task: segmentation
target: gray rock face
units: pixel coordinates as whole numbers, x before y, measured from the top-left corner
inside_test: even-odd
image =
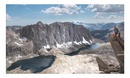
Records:
[[[43,23],[39,21],[37,24],[31,25],[26,26],[22,28],[15,32],[19,33],[21,38],[25,37],[26,38],[29,40],[32,40],[34,45],[33,44],[34,48],[33,46],[33,52],[36,53],[40,50],[43,49],[48,49],[46,50],[53,48],[58,48],[68,53],[74,50],[76,50],[84,46],[85,45],[91,45],[93,41],[93,39],[89,31],[90,30],[88,30],[84,27],[80,25],[76,25],[72,23],[66,22],[62,23],[60,22],[56,22],[49,25],[45,24],[43,24]]]
[[[13,57],[19,55],[27,55],[33,53],[32,49],[33,51],[33,45],[32,41],[28,41],[24,38],[20,38],[19,35],[12,31],[10,31],[6,30],[6,56],[8,57],[9,56]]]
[[[125,39],[124,38],[124,22],[123,22],[118,26],[118,30],[119,28],[121,38]]]

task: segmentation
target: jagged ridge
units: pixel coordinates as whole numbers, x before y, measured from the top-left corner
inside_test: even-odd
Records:
[[[45,24],[44,24],[41,21],[37,22],[37,24],[31,25],[26,26],[21,29],[18,30],[17,33],[20,33],[20,37],[25,37],[30,40],[32,40],[34,45],[34,50],[32,51],[36,52],[41,49],[58,48],[62,48],[62,51],[64,47],[66,49],[66,48],[70,49],[71,47],[72,51],[76,46],[77,49],[81,47],[81,45],[91,45],[93,40],[92,39],[91,33],[86,28],[81,25],[76,25],[72,23],[67,22],[61,23],[63,22],[55,22],[49,25]],[[67,52],[71,52],[71,50],[65,50]],[[80,47],[78,46],[77,48],[76,45],[80,45]]]

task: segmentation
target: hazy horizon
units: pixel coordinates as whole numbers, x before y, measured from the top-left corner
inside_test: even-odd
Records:
[[[38,21],[36,22],[24,25],[5,25],[8,26],[24,26],[36,24],[38,22],[40,22]],[[68,22],[72,23],[75,22],[80,22],[78,21],[54,21],[57,22],[63,22],[61,23]],[[98,24],[99,23],[100,25],[101,23],[108,24],[104,22],[99,22],[97,23],[86,23],[87,24]],[[120,21],[122,22],[107,22],[110,23],[121,23],[125,21]],[[48,24],[48,25],[53,23],[55,22],[50,23],[46,23],[41,21],[43,24]],[[84,23],[86,22],[81,22]]]

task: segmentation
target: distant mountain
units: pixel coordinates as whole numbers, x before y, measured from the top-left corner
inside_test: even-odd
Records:
[[[95,23],[97,24],[93,23],[89,23],[77,22],[73,22],[73,23],[78,25],[82,25],[88,29],[91,30],[100,30],[100,28],[106,23]]]
[[[16,26],[6,26],[6,29],[10,31],[14,31],[19,29],[23,27],[24,26],[18,26],[14,25]]]
[[[40,21],[33,25],[28,25],[21,28],[15,31],[15,33],[14,34],[11,30],[12,34],[10,33],[7,34],[7,51],[9,56],[11,52],[14,53],[15,51],[17,52],[21,51],[26,54],[28,54],[28,52],[23,52],[23,50],[27,51],[27,48],[22,46],[31,44],[33,47],[33,53],[34,53],[47,54],[52,55],[54,54],[50,52],[52,50],[50,49],[56,48],[62,51],[63,54],[69,53],[77,50],[82,47],[87,45],[91,45],[93,42],[93,38],[89,30],[85,28],[85,27],[81,25],[77,25],[69,22],[55,22],[51,24],[44,24]],[[32,46],[31,48],[30,46],[29,53],[32,53],[31,50]],[[58,51],[54,52],[54,53],[58,53]],[[22,49],[23,47],[25,49]],[[18,46],[18,50],[17,48]],[[22,48],[20,48],[21,46]],[[27,43],[29,44],[26,44]],[[16,50],[13,50],[14,49]]]
[[[104,30],[113,28],[114,26],[118,26],[122,23],[124,22],[116,23],[112,23],[114,22],[108,23],[89,23],[77,22],[73,22],[73,23],[78,25],[82,25],[88,29],[92,31],[95,30]]]
[[[104,30],[113,28],[113,27],[118,25],[115,23],[107,23],[100,28]]]
[[[108,24],[104,26],[110,25],[110,28],[109,29],[105,29],[101,30],[103,29],[99,30],[92,30],[91,33],[93,37],[106,41],[110,41],[108,39],[108,35],[110,34],[114,34],[114,29],[112,25],[112,24],[111,24]],[[121,38],[125,39],[124,38],[124,22],[121,22],[120,24],[119,22],[117,28],[119,29]],[[114,24],[113,22],[113,24],[113,26]]]

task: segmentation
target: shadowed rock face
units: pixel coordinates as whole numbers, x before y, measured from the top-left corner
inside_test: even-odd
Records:
[[[124,22],[122,23],[118,26],[118,30],[119,28],[121,38],[125,39],[124,38]]]
[[[80,48],[84,45],[91,45],[92,43],[92,37],[89,31],[90,30],[88,30],[84,27],[80,25],[76,25],[72,23],[66,22],[62,23],[60,22],[56,22],[49,25],[45,24],[43,24],[43,23],[39,21],[37,24],[31,25],[26,26],[21,29],[20,29],[16,32],[19,33],[21,38],[25,37],[30,40],[32,40],[34,45],[33,50],[34,53],[40,50],[41,49],[45,49],[45,48],[47,49],[56,47],[57,48],[63,48],[61,49],[62,51],[64,47],[65,48],[64,51],[71,52],[73,50],[75,50],[75,45],[76,47],[76,51],[78,47],[79,48]],[[66,48],[70,49],[72,50],[66,50]],[[79,46],[76,46],[77,45]]]

